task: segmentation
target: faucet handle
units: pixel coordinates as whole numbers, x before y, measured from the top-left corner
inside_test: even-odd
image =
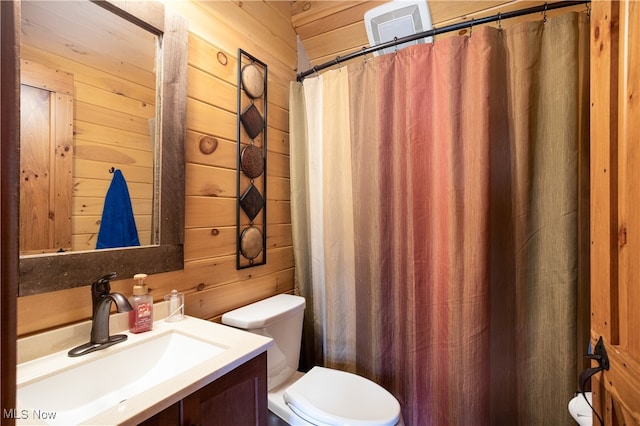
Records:
[[[117,272],[113,272],[106,275],[96,281],[92,285],[92,293],[98,294],[101,296],[107,296],[110,292],[110,280],[117,278]]]
[[[102,277],[93,283],[91,288],[92,294],[92,302],[93,307],[92,316],[95,316],[95,312],[98,302],[104,297],[108,296],[111,292],[110,285],[110,280],[117,278],[117,272],[113,272]]]

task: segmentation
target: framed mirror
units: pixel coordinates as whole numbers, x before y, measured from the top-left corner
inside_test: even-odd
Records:
[[[76,0],[62,2],[36,1],[21,2],[20,13],[20,104],[20,272],[19,295],[23,296],[87,285],[104,274],[114,271],[123,279],[141,271],[149,274],[183,269],[184,205],[184,149],[186,106],[187,36],[186,20],[166,11],[162,3]]]

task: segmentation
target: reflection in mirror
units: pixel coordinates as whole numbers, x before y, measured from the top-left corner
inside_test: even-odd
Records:
[[[20,246],[21,250],[19,296],[87,285],[107,272],[116,271],[122,279],[139,272],[155,273],[181,269],[183,265],[184,207],[184,145],[186,112],[187,28],[185,19],[165,11],[161,2],[117,2],[80,0],[60,1],[21,1],[21,73]],[[108,223],[110,231],[105,234],[112,237],[125,228],[128,237],[136,236],[132,242],[99,243]],[[124,219],[117,217],[129,201],[132,213]]]
[[[157,80],[156,71],[158,40],[156,35],[93,3],[86,1],[28,1],[22,3],[21,80],[21,157],[20,242],[21,254],[27,254],[155,244],[157,222],[152,215],[157,209],[154,187],[154,160],[156,153]],[[107,190],[110,195],[105,205]]]

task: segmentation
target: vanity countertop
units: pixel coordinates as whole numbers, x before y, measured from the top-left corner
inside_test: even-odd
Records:
[[[21,390],[30,384],[82,366],[107,357],[115,364],[122,362],[128,364],[128,354],[141,355],[140,348],[153,348],[158,346],[143,346],[160,337],[174,333],[192,341],[204,342],[201,351],[207,352],[207,345],[215,345],[216,355],[210,356],[201,354],[180,366],[181,372],[137,393],[123,396],[122,401],[110,404],[103,410],[97,410],[88,417],[84,413],[77,424],[137,424],[168,407],[267,350],[274,343],[270,338],[254,334],[216,323],[187,316],[182,320],[175,322],[167,322],[161,319],[154,322],[153,331],[137,334],[125,332],[129,339],[105,349],[74,358],[66,354],[72,345],[60,351],[25,361],[17,365],[17,384],[18,402],[16,412],[17,424],[66,424],[74,411],[70,410],[66,413],[56,413],[56,406],[30,406],[38,403],[21,404]],[[41,345],[47,336],[31,336],[26,342],[22,342],[23,352],[28,352],[25,348]],[[118,365],[110,365],[108,378],[117,376],[121,369]],[[42,412],[54,415],[58,414],[56,419],[42,419]],[[77,331],[67,331],[67,335],[76,335]],[[94,383],[98,390],[104,383]],[[64,394],[67,390],[61,387],[60,392]],[[84,338],[88,340],[89,334]]]

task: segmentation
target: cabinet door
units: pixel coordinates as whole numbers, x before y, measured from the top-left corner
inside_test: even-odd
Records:
[[[591,333],[593,344],[601,336],[610,362],[610,369],[595,375],[592,383],[595,409],[606,425],[640,424],[640,97],[640,2],[627,0],[617,2],[603,1],[592,2],[591,35]],[[598,418],[594,417],[594,425],[599,424]]]
[[[182,423],[180,417],[182,401],[176,403],[150,418],[140,423],[139,422],[139,426],[178,426]]]
[[[224,426],[233,425],[237,426],[266,425],[267,411],[266,352],[265,352],[225,375],[198,391],[183,400],[183,425],[188,426],[194,425],[211,426],[217,425]]]

